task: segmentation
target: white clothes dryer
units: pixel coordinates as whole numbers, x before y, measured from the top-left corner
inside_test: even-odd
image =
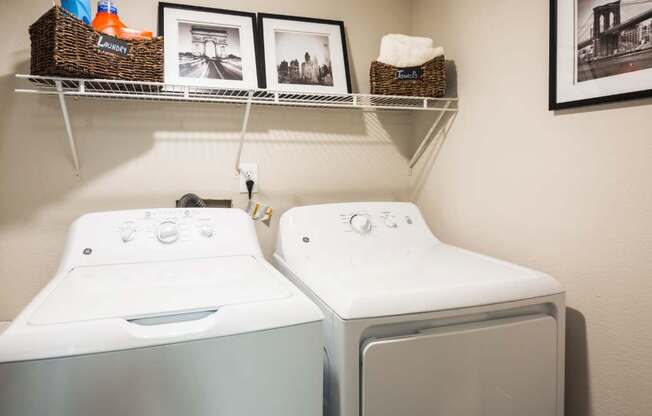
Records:
[[[317,416],[322,412],[322,312],[263,258],[251,219],[240,209],[155,209],[85,214],[71,225],[60,268],[54,277],[0,336],[0,414],[4,416],[44,415],[53,416],[89,415],[102,416],[232,415]]]
[[[274,264],[317,303],[324,313],[326,372],[324,392],[327,416],[433,416],[503,416],[507,415],[562,416],[564,385],[564,291],[557,281],[545,274],[441,243],[430,231],[416,206],[408,203],[350,203],[294,208],[282,215]]]

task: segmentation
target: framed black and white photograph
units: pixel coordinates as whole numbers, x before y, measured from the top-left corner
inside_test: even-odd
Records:
[[[265,78],[267,89],[291,92],[336,93],[351,93],[351,85],[344,27],[343,22],[330,20],[267,14],[258,14],[258,23],[262,53],[260,59],[265,71],[260,71]]]
[[[254,13],[209,8],[166,3],[159,3],[159,35],[164,37],[164,75],[166,83],[196,86],[201,87],[251,89],[258,88],[258,70],[256,58],[256,19]]]
[[[550,37],[550,109],[555,110],[652,96],[652,0],[551,0]]]

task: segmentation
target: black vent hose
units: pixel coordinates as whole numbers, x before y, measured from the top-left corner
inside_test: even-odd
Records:
[[[200,208],[206,208],[206,204],[204,200],[197,195],[192,193],[189,193],[182,196],[177,202],[177,208],[187,208],[191,207]]]

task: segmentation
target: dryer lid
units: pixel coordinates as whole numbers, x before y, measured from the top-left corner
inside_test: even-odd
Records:
[[[190,260],[79,267],[72,269],[48,294],[29,319],[29,323],[36,325],[65,323],[112,318],[137,319],[176,313],[218,309],[226,305],[266,301],[290,297],[290,293],[261,261],[249,256],[233,256]]]
[[[376,252],[370,251],[359,257],[359,253],[346,257],[337,257],[325,251],[289,259],[277,258],[285,263],[290,271],[336,313],[344,319],[353,319],[427,312],[479,306],[547,296],[562,293],[563,289],[557,281],[546,274],[445,244],[434,242],[430,244]]]

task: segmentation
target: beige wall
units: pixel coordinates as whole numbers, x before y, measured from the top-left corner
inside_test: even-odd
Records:
[[[421,188],[415,187],[415,198],[436,234],[445,241],[549,272],[566,285],[569,310],[568,381],[568,416],[590,415],[609,416],[650,416],[652,409],[652,109],[650,100],[555,114],[547,111],[548,65],[548,0],[426,0],[413,2],[413,34],[431,36],[446,47],[447,57],[455,62],[461,110],[436,161],[425,169],[427,179]]]
[[[347,200],[416,199],[436,234],[445,241],[540,269],[557,276],[568,289],[569,316],[568,385],[569,415],[648,415],[652,406],[652,254],[652,120],[649,100],[556,114],[547,111],[547,1],[494,0],[330,1],[194,1],[192,4],[342,19],[347,26],[355,90],[366,92],[368,62],[375,57],[380,36],[386,32],[407,32],[434,37],[455,63],[461,110],[438,157],[425,161],[410,179],[407,175],[405,156],[412,125],[410,118],[338,111],[255,109],[243,160],[260,163],[261,199],[277,207],[277,215],[291,205]],[[29,55],[26,27],[48,7],[49,1],[1,1],[0,6],[3,37],[0,47],[0,191],[0,320],[13,318],[50,277],[59,260],[67,226],[81,213],[100,210],[170,206],[179,195],[191,191],[208,197],[233,198],[240,207],[243,203],[232,169],[242,109],[229,106],[183,106],[168,104],[79,101],[70,104],[82,165],[81,177],[73,174],[58,106],[53,98],[16,95],[13,73],[27,71]],[[122,1],[121,14],[128,24],[141,28],[155,28],[156,1]],[[257,227],[266,255],[273,249],[276,221],[271,228]]]
[[[74,175],[58,105],[55,98],[15,94],[14,73],[28,71],[29,47],[27,27],[49,7],[50,1],[0,1],[0,20],[4,36],[0,44],[0,184],[0,321],[12,318],[50,278],[59,261],[67,227],[77,216],[90,211],[169,206],[186,191],[208,197],[234,199],[237,206],[244,204],[233,169],[243,108],[226,106],[104,102],[80,100],[69,104],[82,165],[80,178]],[[258,234],[266,254],[272,252],[279,213],[296,204],[368,199],[406,199],[408,188],[404,135],[411,127],[410,120],[400,116],[365,114],[358,112],[254,108],[250,134],[242,161],[258,162],[261,181],[259,199],[271,203],[277,210],[272,229],[260,225]],[[354,89],[368,92],[368,65],[377,53],[380,38],[386,31],[409,32],[410,8],[391,0],[274,1],[257,0],[187,1],[183,3],[235,9],[329,18],[344,20],[347,27]],[[126,23],[137,28],[156,28],[157,1],[120,1],[120,14]]]

